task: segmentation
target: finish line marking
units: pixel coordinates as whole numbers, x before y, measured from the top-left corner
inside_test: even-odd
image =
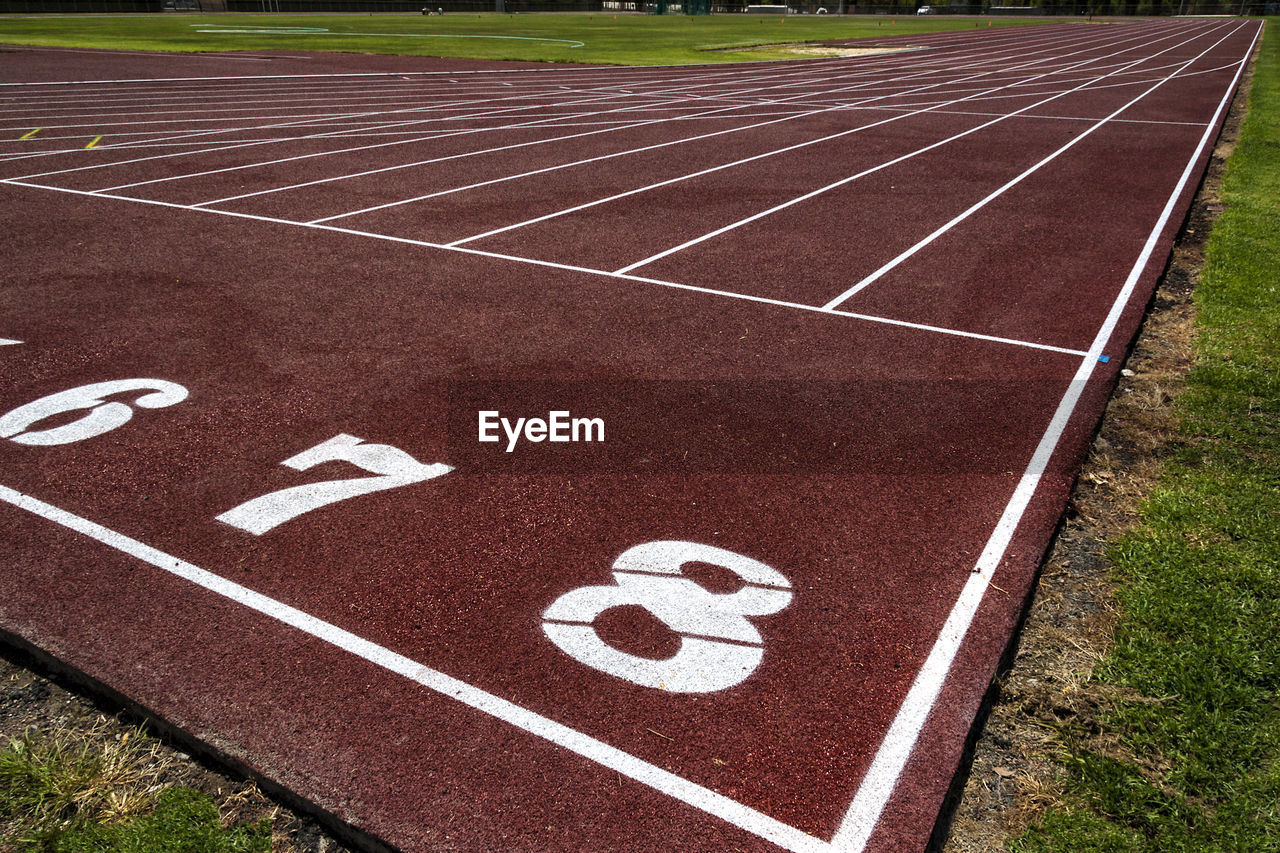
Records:
[[[32,183],[14,179],[0,179],[0,183],[88,197],[114,200],[312,229],[369,238],[407,245],[436,249],[566,271],[647,284],[838,317],[847,317],[868,322],[1000,344],[1023,347],[1074,356],[1086,356],[1086,351],[1030,341],[996,336],[837,309],[826,309],[818,306],[658,279],[475,249],[463,246],[454,246],[330,225],[302,222],[234,211],[198,207],[170,202]]]

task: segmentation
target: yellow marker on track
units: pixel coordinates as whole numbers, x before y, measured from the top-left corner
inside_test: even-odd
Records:
[[[101,135],[96,137],[85,146],[85,149],[90,149],[94,148],[97,144],[103,137]]]
[[[34,137],[42,128],[37,128],[32,130],[19,138],[22,140],[26,140]]]

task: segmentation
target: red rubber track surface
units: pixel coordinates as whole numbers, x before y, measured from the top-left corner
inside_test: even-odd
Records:
[[[356,829],[402,850],[922,850],[932,831],[986,687],[1014,629],[1090,437],[1183,217],[1260,24],[1232,19],[994,29],[881,42],[924,50],[790,64],[670,69],[532,67],[404,58],[269,54],[186,57],[17,48],[0,52],[0,217],[6,236],[0,303],[0,627]],[[763,563],[784,576],[790,601],[747,620],[760,640],[701,639],[762,652],[739,683],[698,693],[645,685],[560,650],[542,615],[572,589],[613,586],[614,561],[639,544],[671,541],[713,546]],[[341,434],[392,447],[449,473],[313,508],[258,534],[216,517],[277,489],[369,475],[347,462],[282,463]],[[132,416],[100,433],[50,445],[22,439],[80,421],[102,398],[16,426],[4,414],[68,389],[122,379],[162,380],[187,390],[180,403],[147,409],[139,389],[108,395]],[[692,640],[635,602],[596,615],[595,637],[630,660],[667,660]],[[478,414],[491,409],[513,419],[562,410],[604,420],[605,442],[479,442]],[[750,579],[694,558],[673,570],[727,601]]]

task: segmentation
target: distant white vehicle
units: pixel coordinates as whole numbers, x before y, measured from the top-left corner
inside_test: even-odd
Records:
[[[919,8],[916,13],[918,15],[926,15],[933,14],[933,10],[931,6],[926,5]]]

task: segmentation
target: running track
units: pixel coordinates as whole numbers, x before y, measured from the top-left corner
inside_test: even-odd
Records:
[[[0,625],[12,640],[39,650],[354,829],[404,850],[921,850],[931,834],[985,689],[1009,640],[1091,434],[1185,211],[1261,24],[1217,19],[972,31],[910,39],[919,50],[851,59],[683,69],[497,67],[454,61],[274,54],[185,57],[35,49],[0,51],[0,187],[6,243],[0,322]],[[517,419],[562,410],[604,422],[605,442],[479,442],[480,411]]]

